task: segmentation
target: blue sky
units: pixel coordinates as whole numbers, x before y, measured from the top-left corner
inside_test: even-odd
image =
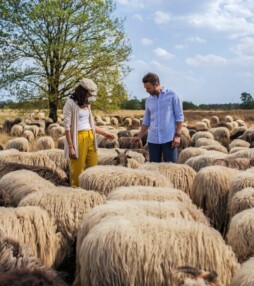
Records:
[[[116,0],[117,6],[115,15],[126,19],[124,26],[125,32],[131,43],[133,51],[129,64],[134,70],[123,80],[130,95],[140,99],[147,96],[142,83],[142,76],[150,71],[157,73],[161,80],[161,85],[169,88],[175,91],[183,101],[191,101],[195,104],[221,103],[240,102],[240,96],[242,92],[249,92],[254,98],[254,0],[249,0]]]

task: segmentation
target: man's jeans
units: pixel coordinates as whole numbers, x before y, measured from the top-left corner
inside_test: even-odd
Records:
[[[164,162],[171,162],[176,163],[178,154],[177,149],[178,148],[172,148],[172,141],[162,144],[158,144],[148,143],[148,148],[149,152],[150,162],[162,162],[162,157]]]

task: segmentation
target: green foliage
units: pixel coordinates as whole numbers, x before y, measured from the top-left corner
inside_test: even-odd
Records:
[[[132,50],[123,30],[123,21],[112,16],[115,6],[112,0],[43,0],[21,0],[17,1],[7,0],[0,2],[0,89],[6,90],[13,96],[21,100],[28,100],[35,98],[47,101],[50,109],[50,117],[56,120],[57,107],[76,85],[82,77],[92,78],[100,87],[107,88],[103,92],[112,95],[112,91],[121,80],[120,75],[124,76],[130,71],[126,63]]]
[[[198,106],[194,104],[191,102],[189,102],[183,101],[183,110],[189,110],[198,109]]]
[[[253,101],[253,99],[251,95],[252,94],[246,93],[248,92],[243,92],[242,94],[241,92],[241,97],[240,98],[242,102],[242,103],[246,103],[250,101]]]

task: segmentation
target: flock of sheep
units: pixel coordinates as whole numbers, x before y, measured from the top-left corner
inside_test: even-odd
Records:
[[[124,285],[172,285],[199,286],[204,285],[247,286],[254,285],[254,147],[254,131],[243,120],[234,120],[230,115],[221,120],[216,116],[201,121],[192,126],[185,125],[182,131],[180,152],[177,164],[169,163],[149,163],[145,138],[136,145],[131,145],[130,138],[138,132],[142,120],[138,119],[115,117],[95,117],[96,124],[115,135],[113,142],[98,136],[99,150],[99,165],[84,171],[79,177],[80,185],[77,189],[69,186],[69,163],[63,155],[64,133],[62,117],[55,124],[41,113],[37,117],[21,120],[5,120],[1,132],[6,132],[13,137],[0,152],[0,276],[18,270],[40,271],[55,281],[60,278],[75,286]],[[31,144],[36,145],[36,150],[30,151]],[[51,285],[65,285],[63,281]]]

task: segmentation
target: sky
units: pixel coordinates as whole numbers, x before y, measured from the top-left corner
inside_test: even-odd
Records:
[[[156,72],[160,78],[161,85],[174,91],[182,101],[190,101],[196,104],[237,103],[241,102],[240,97],[242,92],[249,92],[254,98],[254,0],[116,0],[116,10],[114,14],[121,18],[126,18],[124,25],[125,33],[129,39],[132,47],[132,54],[128,63],[133,70],[123,81],[131,97],[144,98],[148,96],[143,87],[142,78],[147,72]]]

